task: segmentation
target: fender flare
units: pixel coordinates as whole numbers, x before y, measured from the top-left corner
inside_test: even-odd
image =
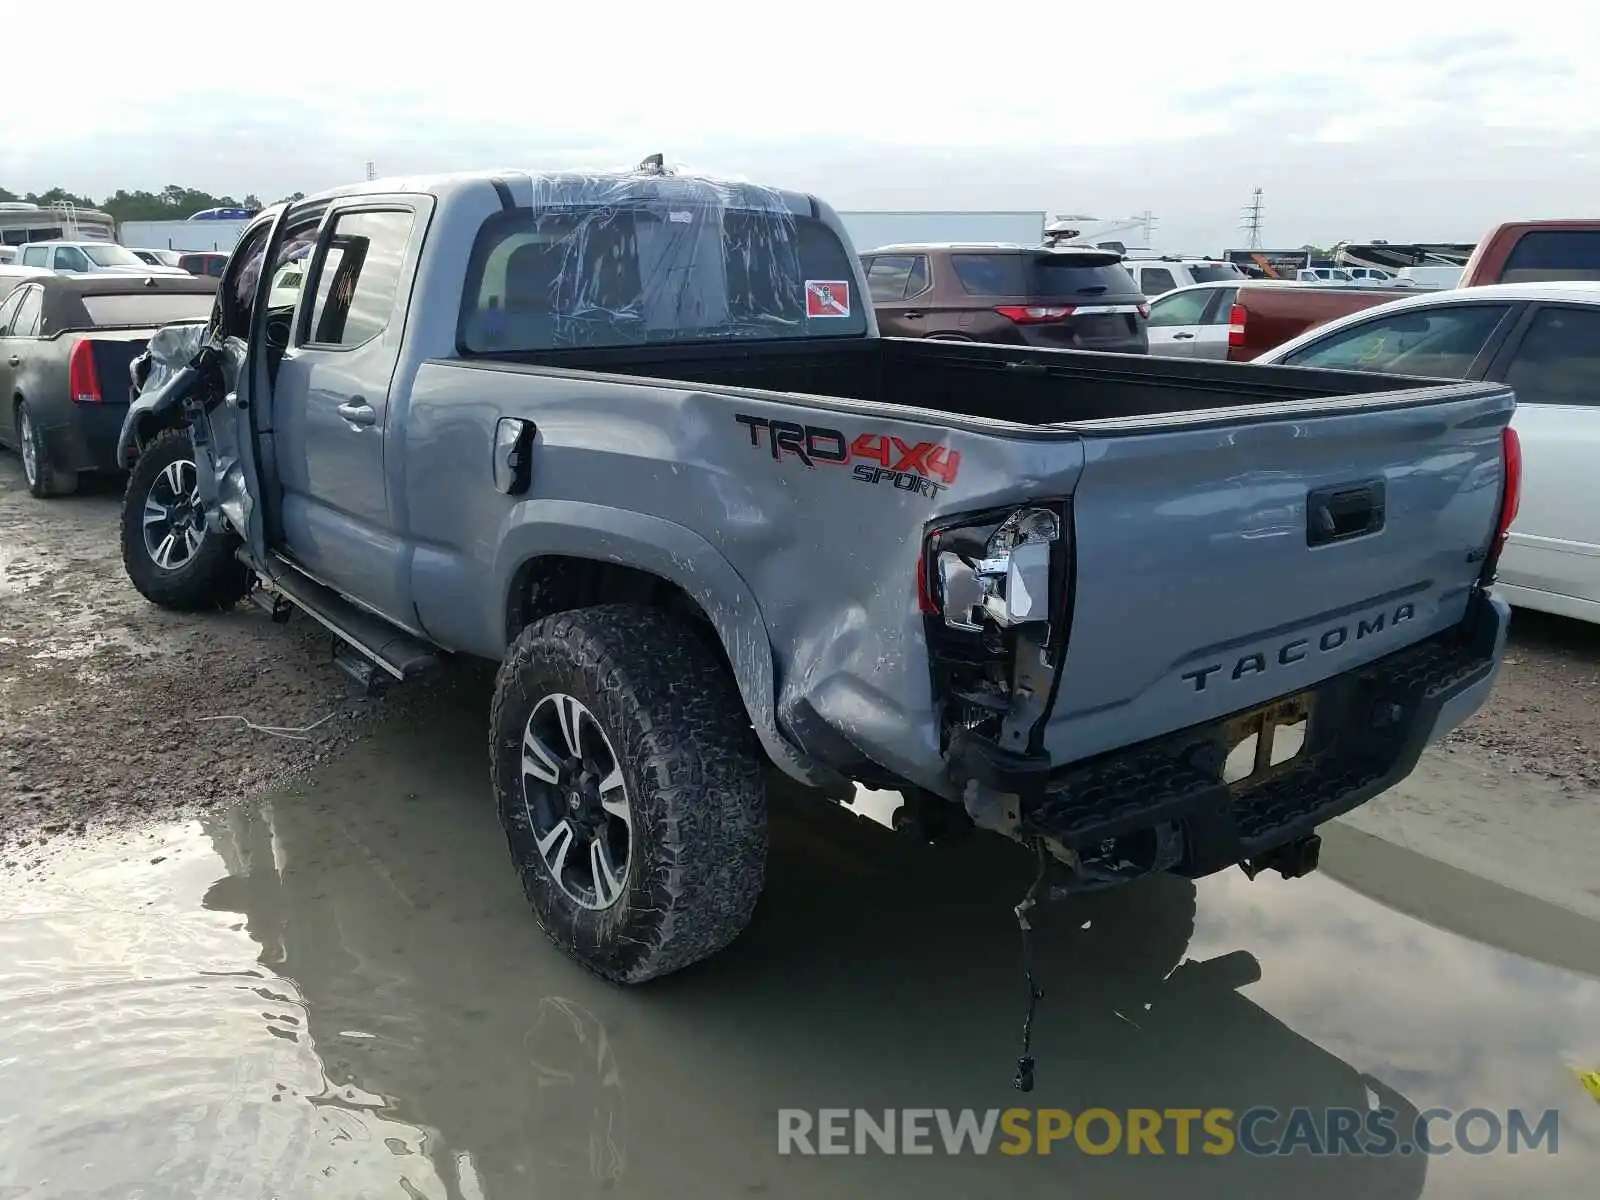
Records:
[[[167,385],[138,395],[129,406],[119,433],[115,461],[126,470],[141,451],[140,428],[147,421],[153,422],[156,428],[162,428],[171,422],[168,414],[180,404],[187,391],[187,385],[174,387],[169,380]]]
[[[518,571],[533,559],[556,555],[608,563],[649,573],[677,586],[699,607],[713,627],[733,667],[735,682],[753,727],[770,757],[785,773],[810,786],[838,786],[843,777],[798,750],[779,730],[776,718],[776,671],[767,627],[754,594],[735,569],[710,542],[691,529],[656,516],[584,502],[539,500],[524,502],[511,511],[501,531],[494,565],[495,627],[504,629]]]

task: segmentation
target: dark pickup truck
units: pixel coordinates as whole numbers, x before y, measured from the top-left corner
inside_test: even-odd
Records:
[[[117,441],[130,399],[129,368],[157,327],[181,319],[203,317],[212,306],[216,282],[176,276],[100,275],[79,276],[47,274],[21,285],[0,300],[0,442],[19,450],[28,487],[35,497],[43,498],[75,492],[80,471],[118,471]]]
[[[498,661],[488,772],[515,864],[541,926],[565,950],[608,979],[644,981],[715,953],[743,929],[762,889],[767,838],[763,762],[838,798],[862,786],[899,790],[920,829],[972,822],[1025,843],[1071,887],[1097,887],[1157,870],[1199,877],[1237,863],[1297,876],[1316,866],[1316,827],[1404,778],[1424,748],[1482,704],[1497,670],[1508,610],[1486,591],[1518,493],[1507,387],[1192,360],[878,337],[861,270],[833,210],[814,197],[643,166],[611,175],[485,173],[362,184],[269,209],[245,233],[228,265],[210,325],[162,332],[121,443],[133,466],[123,517],[124,562],[135,587],[158,605],[202,610],[253,597],[280,616],[300,609],[334,632],[351,673],[366,681],[411,678],[450,652]]]

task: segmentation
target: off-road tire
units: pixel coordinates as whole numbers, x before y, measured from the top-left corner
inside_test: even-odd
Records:
[[[187,612],[229,610],[250,591],[253,573],[236,556],[240,540],[228,531],[208,530],[195,554],[178,568],[166,569],[156,564],[144,542],[143,504],[159,473],[175,460],[196,458],[188,430],[179,428],[163,432],[141,451],[129,476],[121,514],[122,557],[126,573],[138,592],[151,602],[169,610]]]
[[[39,426],[33,418],[26,401],[17,397],[13,414],[14,426],[19,435],[19,457],[31,451],[35,464],[34,478],[26,479],[27,471],[24,463],[24,473],[30,495],[39,499],[47,499],[74,494],[78,490],[79,480],[77,472],[58,470],[51,460]],[[24,437],[31,443],[31,448],[20,445]]]
[[[498,673],[491,716],[491,772],[500,815],[514,862],[540,927],[558,947],[596,974],[616,983],[639,983],[683,968],[728,947],[747,926],[765,882],[767,815],[759,747],[727,668],[681,619],[649,607],[618,604],[559,613],[528,626],[514,642]],[[542,699],[562,692],[587,705],[615,750],[632,813],[629,861],[623,893],[609,909],[595,910],[578,906],[556,883],[537,849],[523,797],[522,738],[529,716]]]

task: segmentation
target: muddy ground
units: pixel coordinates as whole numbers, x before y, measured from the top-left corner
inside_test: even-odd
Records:
[[[232,613],[197,617],[164,613],[139,598],[123,575],[118,538],[119,489],[94,487],[72,497],[40,502],[27,495],[15,457],[0,452],[0,861],[11,865],[25,847],[110,824],[176,819],[261,793],[294,780],[375,721],[409,719],[424,731],[440,705],[481,703],[486,692],[482,667],[454,668],[436,684],[400,689],[383,700],[363,700],[333,664],[327,636],[303,617],[281,627],[248,603]],[[1543,777],[1540,786],[1576,791],[1600,788],[1600,628],[1529,613],[1518,617],[1506,665],[1490,705],[1434,756],[1458,750],[1496,771]]]

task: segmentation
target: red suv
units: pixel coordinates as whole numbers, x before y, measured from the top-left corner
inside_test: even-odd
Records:
[[[1116,252],[1083,248],[921,244],[886,246],[861,255],[881,335],[1027,345],[1050,348],[1137,353],[1148,352],[1146,299]]]
[[[220,278],[226,265],[229,255],[221,252],[189,252],[181,255],[178,261],[180,267],[194,275]]]

